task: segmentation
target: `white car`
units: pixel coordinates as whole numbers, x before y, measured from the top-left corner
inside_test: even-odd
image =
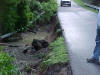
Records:
[[[71,8],[71,0],[61,0],[61,6],[66,5],[70,6]]]

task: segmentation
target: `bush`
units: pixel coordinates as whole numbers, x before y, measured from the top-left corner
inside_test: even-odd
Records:
[[[10,32],[12,32],[18,30],[23,31],[27,30],[27,28],[31,25],[29,24],[31,20],[33,20],[35,24],[36,23],[40,23],[38,24],[44,23],[42,24],[47,23],[50,21],[50,20],[53,15],[54,17],[54,15],[57,11],[57,1],[55,0],[12,0],[8,1],[6,0],[2,0],[0,1],[1,7],[0,5],[0,10],[2,10],[0,13],[0,31],[1,29],[0,33],[4,34]],[[38,15],[39,15],[42,13],[44,12],[45,13],[41,15],[43,16],[39,16],[39,18]],[[38,19],[37,21],[37,16],[38,18]]]
[[[41,3],[43,8],[43,10],[45,13],[39,18],[39,22],[42,23],[48,23],[52,17],[53,16],[54,16],[57,11],[57,1],[55,0],[50,0],[47,2],[43,2]]]
[[[1,46],[0,48],[0,75],[17,75],[18,72],[13,64],[12,64],[14,60],[14,58],[8,55],[8,54],[1,51]]]
[[[20,29],[20,31],[25,31],[27,28],[31,19],[32,19],[32,14],[29,7],[29,3],[28,0],[21,0],[21,1],[17,6],[17,14],[18,16],[15,29],[18,29],[16,30]]]
[[[74,0],[77,4],[87,9],[97,13],[99,11],[92,8],[85,6],[83,0]]]
[[[5,0],[1,0],[0,2],[2,2],[1,9],[2,13],[0,13],[2,16],[0,17],[1,21],[1,33],[4,34],[8,32],[10,32],[14,31],[15,23],[17,19],[16,20],[17,16],[16,14],[16,10],[17,4],[20,2],[17,0],[11,0],[9,1]],[[2,29],[3,29],[3,30],[2,31]]]
[[[30,8],[33,13],[34,17],[33,21],[35,19],[37,19],[37,16],[41,14],[40,13],[44,12],[45,13],[41,16],[40,16],[38,20],[35,21],[40,24],[43,23],[41,24],[48,23],[49,22],[52,16],[54,16],[54,15],[57,11],[57,1],[55,0],[32,0],[30,3]]]
[[[35,0],[31,0],[30,3],[30,9],[33,14],[33,17],[32,18],[34,22],[35,25],[37,21],[37,17],[43,12],[43,7],[40,2]]]
[[[4,0],[0,1],[1,2],[2,2],[0,9],[1,9],[2,13],[0,13],[1,14],[0,17],[0,21],[1,19],[0,23],[1,27],[1,31],[0,32],[3,34],[10,32],[12,32],[19,29],[22,31],[26,29],[28,25],[31,18],[32,14],[29,7],[28,0],[9,0],[11,1],[7,0]]]

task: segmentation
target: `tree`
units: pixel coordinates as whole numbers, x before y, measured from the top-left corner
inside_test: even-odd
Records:
[[[5,0],[0,0],[0,4],[1,2],[0,7],[1,10],[0,15],[0,25],[1,23],[0,28],[1,28],[0,31],[1,29],[0,33],[5,34],[5,33],[14,31],[15,23],[17,19],[15,18],[17,17],[16,13],[16,9],[17,5],[19,2],[19,0],[9,0],[11,1]]]
[[[32,14],[31,13],[28,2],[27,0],[21,0],[21,1],[17,6],[17,14],[18,16],[15,29],[20,29],[20,31],[26,30],[27,26],[28,25],[30,20],[30,16],[28,16]]]

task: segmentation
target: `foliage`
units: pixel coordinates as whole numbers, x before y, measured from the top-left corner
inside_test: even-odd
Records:
[[[36,1],[43,2],[47,2],[51,0],[38,0]]]
[[[56,33],[61,33],[63,31],[61,29],[57,29]]]
[[[0,3],[1,7],[0,5],[0,10],[3,10],[1,11],[0,12],[0,31],[1,29],[0,33],[4,34],[10,32],[12,32],[16,30],[24,31],[28,29],[27,28],[31,25],[29,24],[32,19],[34,22],[35,23],[40,23],[38,24],[44,23],[48,23],[50,20],[53,15],[54,17],[54,15],[57,11],[57,1],[55,0],[1,0]],[[37,15],[40,15],[41,13],[45,13],[40,16]]]
[[[1,7],[2,13],[0,13],[2,15],[0,16],[1,22],[1,26],[2,24],[1,29],[4,29],[1,31],[3,34],[7,32],[11,32],[14,31],[15,24],[16,20],[16,7],[19,2],[18,0],[11,0],[9,1],[5,0],[1,0],[2,4]]]
[[[16,24],[16,28],[17,30],[20,29],[20,31],[25,31],[27,28],[31,19],[32,19],[32,13],[30,11],[29,4],[27,0],[21,0],[21,1],[17,6],[17,14],[18,16]]]
[[[52,16],[54,16],[57,11],[57,1],[55,0],[49,0],[49,2],[45,2],[41,3],[43,7],[43,11],[46,13],[42,15],[39,20],[40,24],[41,22],[44,23],[49,22]]]
[[[63,37],[59,37],[56,41],[50,44],[50,49],[52,50],[46,57],[43,62],[41,67],[44,68],[48,65],[52,65],[61,63],[62,64],[67,63],[69,59],[68,56],[66,48],[64,41],[64,38]]]
[[[1,51],[1,46],[0,48],[0,75],[17,75],[18,72],[15,67],[12,63],[14,60],[14,58],[8,55],[8,54]]]
[[[40,2],[35,0],[31,0],[30,3],[30,9],[32,13],[33,11],[33,17],[32,18],[35,23],[34,24],[36,23],[38,16],[39,15],[43,12],[43,7]]]
[[[83,0],[74,0],[77,4],[85,8],[97,13],[98,11],[89,7],[85,6]]]
[[[92,4],[98,6],[100,6],[100,0],[91,0]]]
[[[85,2],[96,6],[100,6],[100,0],[82,0]]]
[[[54,15],[57,11],[57,1],[55,0],[43,0],[45,1],[37,0],[33,0],[30,2],[30,6],[32,13],[33,11],[34,16],[34,20],[36,17],[37,20],[37,14],[38,15],[40,15],[40,13],[44,13],[42,16],[41,15],[37,21],[36,19],[36,22],[41,24],[42,23],[48,23],[46,22],[50,21],[51,17],[54,16]]]
[[[7,0],[4,0],[0,1],[1,2],[2,2],[0,10],[1,8],[2,12],[3,13],[0,13],[1,14],[0,17],[1,22],[0,20],[1,29],[4,29],[0,31],[2,34],[9,33],[7,32],[12,32],[18,29],[21,29],[22,32],[22,29],[26,29],[27,25],[28,25],[31,18],[32,14],[30,11],[29,4],[28,5],[28,0],[9,0],[11,1]]]

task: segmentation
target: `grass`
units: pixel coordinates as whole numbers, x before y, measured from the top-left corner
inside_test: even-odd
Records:
[[[69,59],[68,55],[64,41],[64,38],[63,37],[59,37],[56,41],[50,44],[50,50],[51,50],[46,57],[43,62],[41,67],[44,68],[47,66],[53,65],[56,64],[62,64],[67,63]]]
[[[81,0],[74,0],[77,4],[87,9],[97,13],[98,11],[92,8],[85,6],[83,1]]]

